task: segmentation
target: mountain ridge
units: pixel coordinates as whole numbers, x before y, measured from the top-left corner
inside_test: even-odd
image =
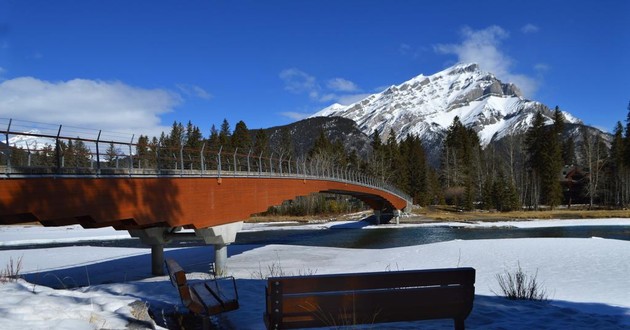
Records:
[[[536,112],[541,111],[547,122],[552,122],[552,112],[549,107],[539,102],[525,99],[520,90],[515,84],[503,82],[490,72],[482,71],[476,63],[456,65],[428,76],[422,74],[398,85],[393,85],[381,92],[373,94],[359,101],[349,105],[334,104],[319,111],[310,117],[342,117],[354,120],[365,134],[370,135],[377,129],[382,137],[389,136],[389,131],[393,129],[399,141],[409,134],[419,136],[427,146],[433,145],[443,137],[446,130],[457,116],[463,124],[474,129],[478,133],[482,146],[486,146],[492,142],[512,133],[523,133],[530,127]],[[567,112],[563,112],[568,123],[581,124],[579,120]]]

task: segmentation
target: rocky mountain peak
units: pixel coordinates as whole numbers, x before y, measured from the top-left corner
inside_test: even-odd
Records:
[[[355,103],[345,106],[336,104],[324,109],[313,116],[338,116],[354,120],[365,134],[371,135],[377,129],[382,136],[387,136],[392,129],[399,140],[408,134],[420,136],[427,144],[440,139],[455,117],[459,117],[461,122],[477,131],[483,146],[508,134],[523,132],[529,127],[534,114],[540,110],[550,119],[552,111],[541,103],[524,99],[518,87],[511,83],[504,83],[493,74],[482,70],[477,63],[456,65],[429,76],[419,75],[399,85],[394,85],[379,93],[373,94]],[[577,122],[572,115],[566,115],[569,122]]]

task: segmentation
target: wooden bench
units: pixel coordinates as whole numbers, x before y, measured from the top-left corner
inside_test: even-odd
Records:
[[[268,329],[278,329],[316,327],[331,327],[389,322],[450,318],[454,320],[455,329],[465,329],[464,321],[472,310],[474,295],[475,269],[471,268],[400,271],[284,277],[270,277],[266,289],[266,310],[264,319]]]
[[[239,308],[238,297],[235,281],[233,277],[224,277],[203,281],[197,281],[193,283],[189,283],[185,273],[181,266],[173,259],[165,259],[165,265],[172,284],[178,291],[183,305],[191,312],[197,315],[204,316],[209,316],[237,309]]]

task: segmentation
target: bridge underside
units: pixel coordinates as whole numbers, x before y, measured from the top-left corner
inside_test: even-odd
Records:
[[[138,178],[126,177],[70,178],[41,177],[37,178],[13,178],[0,180],[0,224],[10,224],[30,222],[39,222],[46,226],[55,226],[79,224],[87,228],[105,227],[110,226],[120,230],[134,230],[155,227],[181,227],[197,229],[211,227],[241,221],[254,214],[266,211],[269,206],[278,205],[287,200],[317,192],[328,192],[353,196],[361,200],[375,210],[403,210],[408,203],[398,196],[373,188],[336,181],[292,178],[230,177],[219,178],[199,177],[160,177]]]

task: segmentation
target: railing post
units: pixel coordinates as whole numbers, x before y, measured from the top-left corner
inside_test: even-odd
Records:
[[[96,145],[96,150],[97,164],[96,162],[97,168],[97,175],[100,175],[101,166],[100,161],[100,159],[99,144],[101,133],[103,131],[99,130],[99,132],[97,136]]]
[[[60,146],[59,142],[60,134],[62,127],[62,125],[60,125],[58,131],[55,141],[56,143],[55,149],[57,162],[57,173],[59,173],[61,169],[61,157]]]
[[[184,174],[184,167],[183,150],[183,143],[180,143],[179,153],[180,167],[180,176],[183,176]]]
[[[259,161],[258,165],[259,169],[259,176],[262,176],[262,155],[263,153],[262,150],[259,156]]]
[[[281,177],[283,173],[282,166],[282,161],[283,153],[280,154],[279,163],[279,171]]]
[[[135,137],[135,134],[133,134],[129,146],[129,176],[133,175],[132,174],[133,166],[134,161],[133,163],[132,147],[133,141]]]
[[[9,134],[11,127],[12,123],[12,119],[9,119],[9,121],[7,131],[5,135],[6,145],[7,151],[6,156],[7,154],[7,175],[11,173],[11,151],[12,151],[9,144]]]
[[[218,163],[217,169],[218,173],[218,178],[221,178],[221,155],[222,147],[221,145],[217,155]]]
[[[203,176],[205,172],[205,156],[204,158],[205,141],[202,145],[200,152],[200,164],[201,176]]]
[[[155,153],[156,155],[156,170],[160,175],[160,144],[162,143],[158,142]]]
[[[272,165],[273,152],[271,152],[269,160],[270,160],[270,171],[269,175],[272,176],[273,172],[273,163]]]
[[[291,158],[290,156],[287,162],[288,166],[288,173],[289,175],[293,174],[291,172]]]
[[[238,150],[238,146],[236,149],[235,147],[235,151],[233,155],[234,165],[234,175],[238,174],[237,173],[237,166],[236,155]]]
[[[250,149],[247,156],[247,174],[249,177],[250,173],[250,169],[251,171],[250,164],[250,158],[252,151],[251,147]]]

